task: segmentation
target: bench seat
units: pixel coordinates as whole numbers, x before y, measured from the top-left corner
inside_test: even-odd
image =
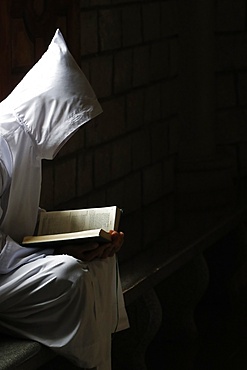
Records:
[[[44,364],[49,362],[55,356],[53,352],[49,349],[39,343],[35,342],[31,340],[17,339],[6,335],[1,335],[0,344],[0,370],[32,370],[37,369]]]

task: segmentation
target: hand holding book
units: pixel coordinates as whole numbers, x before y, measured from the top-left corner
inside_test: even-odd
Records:
[[[70,245],[62,245],[56,248],[55,251],[56,254],[67,254],[84,261],[91,261],[97,259],[103,259],[109,257],[111,257],[117,252],[121,249],[124,240],[124,236],[123,232],[118,232],[112,230],[108,232],[111,234],[112,242],[100,244],[95,242],[87,242],[81,245],[76,244]]]

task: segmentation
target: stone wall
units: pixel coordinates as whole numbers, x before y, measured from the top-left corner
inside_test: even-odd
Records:
[[[121,227],[126,233],[125,247],[120,254],[120,259],[124,260],[147,248],[159,238],[164,238],[164,249],[169,243],[169,236],[191,213],[222,211],[238,204],[241,186],[247,171],[247,151],[245,143],[247,139],[246,112],[247,62],[246,1],[242,0],[159,0],[81,0],[80,24],[81,52],[81,67],[91,83],[102,106],[104,113],[81,129],[62,150],[54,162],[44,162],[42,204],[46,209],[92,207],[116,204],[124,210]]]
[[[217,109],[216,122],[216,136],[217,144],[221,147],[227,148],[232,160],[236,162],[241,180],[246,176],[247,164],[247,148],[246,144],[247,134],[247,122],[246,117],[247,95],[246,83],[247,63],[247,42],[246,19],[246,1],[242,0],[234,1],[221,1],[216,1],[215,8],[216,12],[215,33],[215,44],[216,56],[215,60],[216,86],[216,105]]]

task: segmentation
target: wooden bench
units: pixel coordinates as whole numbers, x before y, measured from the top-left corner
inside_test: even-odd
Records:
[[[140,297],[144,295],[158,284],[173,274],[190,261],[225,236],[231,231],[238,228],[245,212],[242,208],[226,214],[214,215],[207,214],[199,215],[192,215],[191,220],[187,218],[186,225],[179,230],[175,230],[168,243],[164,240],[144,251],[131,260],[120,264],[120,271],[125,300],[127,308],[132,304]],[[12,338],[6,336],[2,336],[0,342],[0,370],[32,370],[42,368],[42,366],[50,362],[55,356],[52,351],[36,342]]]

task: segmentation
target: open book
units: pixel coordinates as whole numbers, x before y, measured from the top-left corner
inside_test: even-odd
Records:
[[[25,236],[22,242],[23,246],[37,246],[39,245],[43,247],[47,244],[55,247],[56,244],[67,243],[67,244],[74,243],[83,243],[87,241],[107,242],[111,241],[111,236],[109,232],[111,230],[118,230],[118,228],[122,211],[116,206],[110,206],[110,207],[88,208],[90,209],[71,210],[44,212],[40,212],[40,217],[37,235],[33,236]]]

